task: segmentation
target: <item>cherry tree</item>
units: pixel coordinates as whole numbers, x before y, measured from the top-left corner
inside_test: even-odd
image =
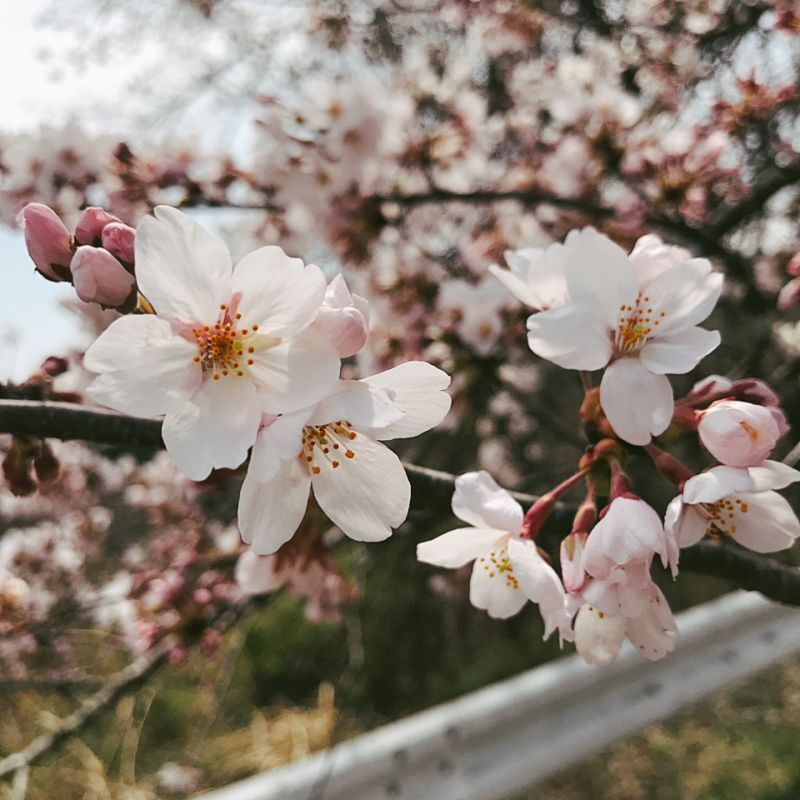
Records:
[[[274,15],[236,0],[144,5],[136,12],[86,0],[107,22],[96,44],[134,26],[142,38],[158,30],[162,13],[179,16],[199,42],[181,75],[206,116],[227,95],[229,117],[249,125],[246,146],[200,146],[188,139],[97,135],[79,121],[32,136],[0,135],[0,221],[22,227],[31,264],[44,280],[71,284],[96,338],[84,354],[54,353],[26,383],[0,387],[3,459],[0,656],[13,679],[91,680],[75,648],[57,629],[64,615],[117,634],[131,665],[111,675],[60,727],[0,763],[0,774],[20,773],[164,662],[178,663],[193,646],[212,656],[226,632],[267,597],[284,590],[304,598],[309,618],[337,620],[362,592],[335,554],[355,542],[377,543],[398,535],[409,557],[455,573],[425,572],[436,591],[465,602],[465,567],[472,563],[468,602],[493,618],[508,618],[535,604],[550,635],[594,664],[609,665],[627,637],[648,660],[665,658],[679,639],[669,595],[689,572],[709,574],[786,603],[800,604],[800,574],[772,552],[792,551],[800,526],[790,500],[800,451],[790,445],[800,378],[800,335],[795,321],[800,271],[799,15],[790,2],[610,2],[315,2]],[[198,220],[199,209],[227,220],[223,239]]]

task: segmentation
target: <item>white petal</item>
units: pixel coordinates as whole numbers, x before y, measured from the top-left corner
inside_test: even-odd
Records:
[[[422,562],[449,568],[458,568],[483,555],[501,546],[501,539],[508,539],[508,533],[487,528],[460,528],[447,532],[432,540],[417,544],[417,559]]]
[[[264,555],[274,553],[294,535],[304,516],[309,495],[310,479],[307,470],[298,458],[287,461],[277,476],[267,482],[261,482],[254,472],[249,471],[242,485],[238,509],[238,524],[244,541],[251,544],[255,553]]]
[[[686,263],[664,271],[648,284],[646,288],[647,305],[655,309],[657,315],[664,311],[664,316],[660,316],[659,335],[695,326],[706,319],[713,309],[721,293],[723,278],[722,273],[712,272],[710,264],[706,259],[692,259]]]
[[[242,553],[236,564],[234,574],[236,582],[244,594],[252,596],[276,591],[286,584],[286,573],[276,571],[276,559],[269,556],[260,556],[249,548]]]
[[[706,534],[708,526],[708,519],[696,508],[690,505],[685,505],[679,497],[674,498],[667,510],[667,525],[674,536],[680,548],[685,548],[693,545],[700,541]],[[670,521],[675,514],[674,521]]]
[[[394,404],[403,411],[403,418],[374,430],[375,437],[383,440],[416,436],[438,425],[448,413],[451,403],[451,397],[445,391],[450,384],[450,377],[443,371],[426,362],[411,361],[362,380],[368,386],[387,391]]]
[[[512,616],[520,611],[527,601],[527,597],[520,589],[514,578],[506,548],[503,547],[477,559],[473,567],[470,582],[470,602],[476,608],[487,611],[490,617],[502,619]]]
[[[644,613],[627,621],[627,636],[644,657],[652,661],[659,660],[674,649],[677,642],[677,628],[674,617],[666,599],[660,589],[656,589],[656,593]]]
[[[218,318],[221,304],[229,302],[231,293],[231,259],[225,244],[204,229],[188,215],[168,206],[157,206],[152,217],[145,217],[138,226],[135,241],[137,282],[140,290],[153,306],[159,315],[186,322],[213,322]]]
[[[768,491],[755,494],[741,494],[732,499],[735,517],[729,522],[735,525],[735,531],[730,523],[726,528],[734,540],[742,546],[759,553],[772,553],[790,548],[800,535],[800,523],[788,502],[776,492]]]
[[[501,268],[499,265],[492,264],[488,268],[491,274],[495,276],[519,301],[533,309],[538,310],[542,308],[539,296],[531,286],[530,286],[516,274],[510,270]]]
[[[688,504],[713,503],[735,492],[747,492],[752,490],[753,483],[748,470],[724,466],[715,466],[687,480],[683,490],[683,501]]]
[[[523,511],[518,502],[512,498],[506,490],[500,487],[488,473],[484,471],[466,473],[455,480],[455,490],[452,500],[452,509],[456,516],[476,527],[494,529],[516,534],[521,530],[523,519]]]
[[[248,450],[255,441],[261,419],[261,413],[255,401],[255,387],[245,378],[230,377],[217,381],[209,380],[181,407],[165,416],[162,433],[167,451],[181,471],[192,480],[202,480],[215,468],[236,468],[246,459]]]
[[[534,353],[566,369],[593,370],[604,367],[612,355],[612,345],[608,327],[599,314],[597,307],[585,302],[575,302],[552,310],[540,312],[529,317],[527,322],[529,347]]]
[[[616,328],[619,309],[622,304],[633,304],[637,294],[635,273],[626,253],[610,239],[591,228],[586,228],[578,232],[572,232],[565,242],[567,253],[566,277],[570,296],[574,302],[585,301],[595,308],[606,329]]]
[[[317,405],[308,423],[316,425],[345,420],[356,428],[384,428],[404,418],[404,412],[395,404],[386,390],[371,386],[363,381],[343,380],[338,383],[333,391]]]
[[[629,257],[635,272],[640,289],[646,287],[659,273],[692,259],[689,251],[681,247],[664,244],[660,237],[652,234],[647,234],[637,240]]]
[[[572,641],[571,618],[566,609],[566,594],[560,579],[554,570],[540,555],[533,541],[511,539],[508,544],[508,551],[515,577],[519,583],[519,587],[529,600],[537,604],[545,625],[544,639],[547,639],[554,630],[558,630],[562,640]]]
[[[298,457],[302,451],[303,439],[303,430],[308,420],[310,409],[290,414],[281,415],[262,427],[259,432],[252,450],[247,472],[260,482],[270,481],[278,472],[285,462]]]
[[[671,422],[674,406],[672,389],[667,377],[649,372],[634,358],[623,358],[612,363],[606,370],[601,381],[600,394],[601,405],[612,427],[619,437],[633,445],[644,445],[650,442],[651,436],[663,433]]]
[[[800,480],[800,471],[780,462],[770,460],[766,460],[760,464],[747,470],[752,483],[750,491],[757,492],[782,489]]]
[[[314,494],[322,510],[349,537],[358,541],[380,541],[386,539],[406,519],[410,500],[410,484],[400,461],[394,453],[385,446],[358,431],[357,438],[349,444],[354,457],[340,459],[336,468],[324,459],[317,458],[314,463],[320,467],[320,473],[311,475]]]
[[[192,360],[196,352],[196,346],[174,333],[168,322],[151,315],[145,316],[125,316],[118,319],[90,346],[83,363],[90,370],[102,373],[87,390],[88,395],[97,402],[125,413],[143,417],[158,416],[178,407],[197,390],[202,380],[202,368]]]
[[[296,336],[270,348],[258,349],[251,357],[255,363],[247,367],[249,374],[258,386],[259,401],[263,410],[270,413],[286,413],[314,405],[330,392],[337,382],[341,363],[336,352],[316,330],[306,329]]]
[[[280,337],[291,336],[313,321],[325,296],[326,282],[322,271],[315,265],[304,266],[302,259],[288,257],[279,246],[265,246],[247,255],[235,267],[232,280],[233,294],[241,293],[241,299],[237,309],[242,315],[241,327],[250,328],[255,322],[263,333]]]
[[[579,655],[587,662],[604,667],[612,663],[616,657],[626,634],[626,620],[622,617],[611,617],[595,609],[589,605],[584,605],[579,610],[575,621],[574,634],[576,649]]]
[[[695,368],[700,361],[720,344],[721,338],[718,331],[709,331],[696,326],[648,340],[638,355],[644,368],[656,374],[685,374]]]

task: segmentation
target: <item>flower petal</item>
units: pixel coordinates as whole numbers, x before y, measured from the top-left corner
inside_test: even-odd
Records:
[[[608,327],[600,316],[597,308],[586,302],[574,302],[552,310],[540,312],[529,317],[527,321],[529,347],[536,354],[565,369],[593,370],[605,367],[612,355],[612,345]]]
[[[242,485],[238,508],[238,522],[243,541],[252,545],[253,551],[261,556],[276,552],[283,544],[291,539],[302,521],[307,505],[310,486],[310,478],[307,470],[299,459],[290,459],[272,480],[264,482],[259,480],[255,471],[249,471]]]
[[[665,527],[668,533],[672,535],[680,548],[685,548],[693,545],[700,541],[706,534],[708,526],[708,519],[697,509],[692,506],[683,503],[682,499],[679,495],[671,501],[666,511]]]
[[[766,460],[759,465],[748,468],[747,472],[752,482],[750,491],[757,492],[782,489],[800,480],[800,471],[781,462]]]
[[[470,582],[470,602],[476,608],[487,611],[489,617],[503,619],[512,616],[519,612],[528,600],[520,589],[509,566],[507,549],[503,547],[477,559],[472,570]],[[498,571],[497,565],[501,565],[505,568]]]
[[[404,416],[403,411],[393,402],[388,391],[374,387],[363,381],[349,380],[341,380],[334,390],[317,405],[308,423],[318,425],[343,420],[347,421],[356,428],[381,429],[401,420]]]
[[[607,330],[616,329],[620,305],[625,304],[632,305],[637,295],[636,281],[634,271],[626,253],[610,239],[591,228],[585,228],[579,232],[573,231],[564,243],[567,253],[566,275],[569,295],[576,303],[585,302],[592,306]]]
[[[504,489],[500,487],[485,470],[463,474],[455,480],[455,490],[452,500],[452,509],[456,516],[476,527],[500,530],[516,535],[520,532],[523,520],[523,511],[518,502]]]
[[[341,363],[336,352],[316,330],[306,329],[293,338],[285,340],[273,347],[258,349],[250,357],[255,363],[247,367],[250,376],[257,383],[259,401],[263,411],[276,414],[294,411],[311,406],[320,401],[334,386],[338,379]]]
[[[627,625],[624,617],[611,617],[601,612],[589,605],[584,605],[579,609],[574,626],[574,638],[577,652],[586,662],[603,667],[607,666],[615,660],[625,636]]]
[[[527,540],[519,540],[511,539],[508,543],[508,551],[514,574],[522,591],[528,599],[537,604],[545,625],[544,639],[548,638],[553,631],[558,630],[561,640],[571,641],[573,637],[571,621],[571,617],[566,608],[566,594],[560,579],[554,570],[540,555],[534,542]]]
[[[753,483],[748,470],[724,466],[715,466],[687,480],[683,490],[683,501],[688,504],[713,503],[735,492],[747,492],[752,491]]]
[[[450,378],[446,373],[430,364],[419,361],[411,361],[364,379],[361,382],[371,387],[387,391],[392,401],[403,413],[403,417],[386,425],[376,426],[373,435],[380,440],[415,437],[438,425],[445,417],[450,409],[451,398],[445,391],[450,384]]]
[[[260,556],[248,547],[240,556],[235,566],[234,575],[236,582],[240,589],[245,595],[252,596],[276,591],[284,586],[287,581],[286,571],[280,572],[276,570],[276,559],[268,556]]]
[[[660,589],[656,587],[654,596],[643,613],[627,621],[627,635],[633,644],[645,658],[652,661],[660,660],[673,650],[677,642],[678,633],[674,617],[666,599]]]
[[[685,374],[695,368],[700,361],[720,344],[721,337],[718,331],[710,331],[697,327],[693,327],[648,340],[638,355],[642,365],[651,372],[658,374]]]
[[[314,463],[320,466],[320,473],[311,475],[314,493],[319,505],[329,518],[349,537],[358,541],[381,541],[392,535],[392,529],[402,524],[407,516],[410,499],[410,484],[400,461],[391,450],[360,432],[349,445],[355,456],[334,462],[319,460]],[[339,464],[335,469],[333,463]]]
[[[619,437],[635,446],[649,444],[652,435],[658,435],[664,432],[671,422],[674,406],[672,389],[667,377],[649,372],[634,358],[623,358],[612,363],[605,372],[601,381],[600,394],[601,405],[612,427]]]
[[[255,442],[262,415],[255,401],[255,386],[244,378],[230,377],[219,381],[206,380],[202,387],[181,407],[165,416],[162,433],[167,451],[182,472],[192,480],[203,480],[215,468],[237,468],[247,457],[247,451]]]
[[[88,389],[87,394],[98,402],[121,412],[144,417],[158,416],[176,409],[196,391],[202,380],[202,369],[192,360],[196,352],[196,346],[174,333],[169,323],[152,315],[133,316],[127,315],[114,321],[90,347],[84,358],[84,366],[91,371],[102,373]]]
[[[448,568],[458,568],[483,555],[500,547],[500,539],[508,539],[508,534],[494,529],[486,528],[457,528],[435,538],[417,545],[417,559],[422,562]]]
[[[712,271],[710,263],[705,259],[692,259],[685,263],[664,271],[646,285],[647,303],[660,316],[659,334],[662,335],[695,326],[707,318],[713,309],[720,295],[723,282],[722,273]]]
[[[242,314],[242,327],[249,328],[255,323],[264,334],[282,337],[293,335],[314,320],[325,296],[326,282],[323,272],[315,265],[305,266],[300,258],[290,258],[279,246],[266,246],[248,254],[237,264],[233,272],[232,289],[234,294],[242,294],[236,311]]]
[[[732,499],[734,517],[727,526],[728,533],[737,543],[757,553],[772,553],[790,548],[800,535],[800,523],[789,503],[780,495],[772,491],[753,494],[741,494]]]
[[[166,206],[157,206],[152,217],[145,217],[138,226],[135,241],[136,275],[139,288],[159,315],[184,322],[213,322],[218,318],[221,304],[230,301],[231,259],[225,244],[219,239],[211,235],[187,214]]]
[[[248,468],[248,474],[252,473],[255,479],[260,482],[272,480],[285,462],[298,457],[302,451],[303,441],[303,431],[311,411],[307,409],[302,411],[282,415],[273,419],[261,427],[252,450]]]

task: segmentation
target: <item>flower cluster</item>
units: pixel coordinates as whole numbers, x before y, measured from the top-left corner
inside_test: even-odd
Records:
[[[703,381],[676,404],[666,373],[689,373],[720,341],[719,334],[696,327],[711,313],[722,289],[722,278],[705,259],[696,259],[650,235],[641,238],[629,255],[591,228],[571,233],[564,243],[506,253],[509,270],[494,266],[489,269],[518,299],[536,311],[528,320],[528,344],[535,353],[563,367],[582,371],[587,395],[581,412],[586,432],[596,441],[582,458],[579,472],[536,501],[527,512],[485,472],[468,473],[457,479],[452,511],[472,527],[455,529],[417,547],[420,561],[454,569],[474,560],[469,596],[473,605],[500,619],[518,613],[528,600],[537,604],[544,620],[545,638],[558,629],[560,640],[574,641],[577,651],[588,661],[604,666],[614,660],[625,637],[649,660],[661,659],[675,647],[677,631],[669,604],[651,574],[655,559],[677,577],[680,551],[707,537],[730,540],[758,553],[788,549],[800,535],[800,523],[786,500],[775,491],[800,480],[800,471],[768,458],[788,426],[775,393],[758,381],[733,382],[715,375]],[[670,502],[663,520],[651,506],[634,493],[625,465],[634,446],[643,448],[663,474],[675,483],[680,493]],[[536,539],[557,500],[583,478],[588,489],[569,534],[560,544],[560,577]],[[719,463],[696,475],[650,441],[671,427],[695,432],[703,446]],[[598,392],[589,373],[604,369]]]

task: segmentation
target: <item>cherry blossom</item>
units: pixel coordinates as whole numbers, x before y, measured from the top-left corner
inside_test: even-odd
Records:
[[[263,412],[279,413],[297,410],[320,400],[336,382],[340,365],[337,353],[319,332],[309,326],[318,313],[325,291],[325,280],[320,268],[287,256],[279,247],[267,246],[248,254],[233,269],[227,247],[184,213],[162,205],[139,225],[136,237],[136,265],[139,288],[157,313],[118,318],[90,347],[83,362],[90,371],[101,373],[88,390],[94,399],[114,409],[139,416],[164,416],[163,435],[167,450],[185,475],[198,481],[215,468],[239,466],[255,440]]]
[[[708,451],[722,464],[733,467],[748,467],[758,465],[770,455],[781,434],[779,426],[771,409],[756,404],[732,400],[723,400],[712,403],[701,415],[698,430],[701,441]]]
[[[761,553],[775,552],[791,547],[800,534],[800,523],[788,502],[775,491],[800,480],[800,472],[779,462],[766,460],[756,467],[744,468],[717,466],[691,478],[685,484],[682,494],[672,500],[666,511],[665,526],[683,549],[695,544],[706,535],[716,538],[727,537],[748,549]]]
[[[338,274],[331,281],[326,289],[325,296],[314,323],[314,327],[332,343],[341,358],[345,358],[354,355],[365,346],[368,337],[370,313],[368,301],[356,294],[351,293],[342,275]]]
[[[582,590],[582,598],[600,611],[610,615],[637,616],[652,596],[651,562],[656,555],[660,558],[662,565],[670,568],[674,577],[677,573],[678,547],[672,534],[667,532],[655,511],[640,498],[620,497],[614,499],[604,515],[591,532],[583,550],[581,567],[592,579]]]
[[[645,257],[653,242],[645,243],[635,258],[629,258],[617,244],[588,227],[565,241],[565,272],[570,302],[564,306],[535,314],[528,319],[528,344],[535,353],[565,368],[591,371],[606,367],[600,387],[600,400],[604,411],[616,433],[629,443],[642,445],[665,430],[672,420],[673,394],[666,373],[686,373],[719,344],[720,334],[696,327],[712,310],[721,292],[722,274],[712,272],[709,262],[703,259],[676,260],[672,251],[666,261],[675,261],[675,266],[665,266],[663,257],[652,259]]]
[[[473,526],[452,530],[417,547],[417,556],[420,561],[442,567],[458,568],[474,560],[470,585],[470,600],[473,606],[486,611],[493,618],[506,618],[518,613],[528,600],[537,604],[545,623],[544,639],[557,629],[561,639],[572,640],[571,619],[567,606],[567,597],[558,575],[540,554],[534,542],[520,537],[524,515],[520,505],[484,471],[463,474],[457,479],[452,504],[454,515]]]
[[[548,310],[565,305],[569,300],[566,276],[566,264],[569,254],[568,245],[571,239],[579,234],[573,230],[567,237],[565,244],[554,243],[543,249],[531,247],[514,251],[510,250],[504,252],[508,270],[494,264],[489,266],[489,271],[504,284],[509,291],[522,303],[536,310]]]
[[[649,596],[641,612],[635,616],[609,615],[588,604],[582,606],[575,617],[574,639],[577,652],[588,662],[603,667],[607,666],[614,661],[626,636],[645,658],[652,661],[659,660],[674,649],[677,642],[677,629],[673,614],[663,593],[655,584],[651,584]]]
[[[406,519],[410,500],[410,484],[398,456],[379,442],[417,436],[440,423],[450,408],[450,396],[445,392],[451,379],[442,371],[425,362],[409,362],[360,381],[342,381],[316,406],[276,417],[266,417],[256,440],[239,500],[239,524],[243,539],[259,554],[272,554],[293,536],[303,518],[311,488],[321,509],[348,537],[360,541],[382,541]]]

